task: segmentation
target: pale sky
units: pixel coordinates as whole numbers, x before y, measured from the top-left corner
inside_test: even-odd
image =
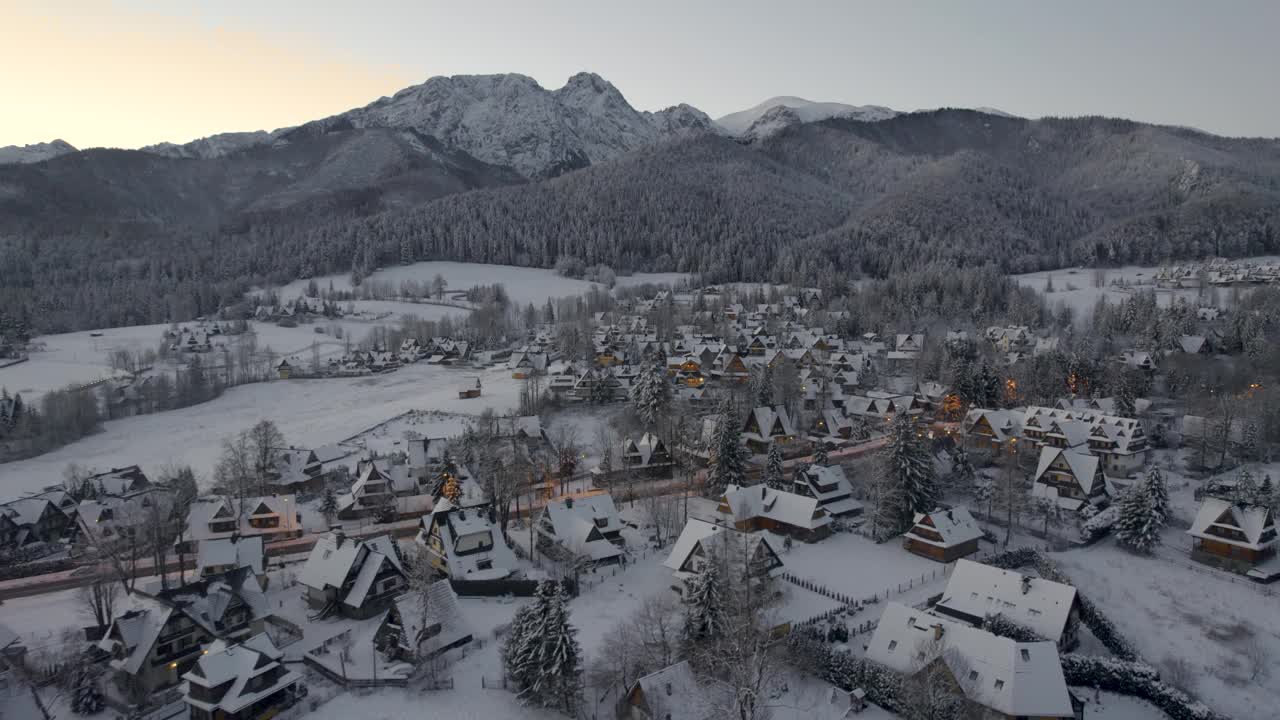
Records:
[[[751,106],[773,95],[798,95],[812,100],[884,105],[899,109],[990,106],[1024,116],[1099,114],[1194,127],[1221,134],[1280,136],[1280,0],[1131,0],[912,2],[704,0],[629,2],[562,0],[360,0],[289,2],[266,0],[0,0],[0,146],[63,139],[77,146],[136,147],[165,140],[183,142],[218,132],[273,129],[341,112],[435,75],[520,72],[553,89],[582,69],[609,79],[638,109],[653,110],[686,101],[715,117]]]

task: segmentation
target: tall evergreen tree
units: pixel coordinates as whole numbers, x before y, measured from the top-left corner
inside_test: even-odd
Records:
[[[1149,554],[1161,543],[1160,533],[1166,523],[1168,498],[1163,478],[1158,469],[1152,468],[1141,482],[1134,485],[1119,499],[1119,510],[1115,525],[1115,533],[1120,543],[1138,552]]]
[[[718,558],[708,558],[702,570],[690,579],[685,608],[685,620],[681,633],[682,642],[688,652],[697,644],[706,640],[722,637],[727,628],[727,613],[725,593]]]
[[[721,405],[719,418],[713,443],[710,470],[708,475],[707,492],[711,497],[721,497],[728,485],[743,485],[746,477],[745,452],[740,443],[741,431],[736,413],[731,400],[727,398]]]
[[[890,535],[908,528],[916,513],[926,513],[935,509],[938,496],[936,473],[931,455],[919,434],[913,417],[905,413],[898,413],[890,424],[886,444],[880,453],[878,483],[881,495],[877,513],[877,529],[883,535]]]
[[[784,476],[783,458],[779,444],[773,443],[770,447],[765,468],[764,479],[765,484],[772,489],[785,491],[790,490]]]

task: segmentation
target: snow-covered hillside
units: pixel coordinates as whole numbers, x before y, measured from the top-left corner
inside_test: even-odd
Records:
[[[69,153],[76,152],[77,148],[59,138],[50,142],[33,144],[22,146],[13,145],[0,147],[0,164],[20,164],[40,162]]]
[[[465,151],[482,161],[512,167],[527,177],[545,177],[604,161],[636,148],[651,144],[673,133],[712,129],[712,123],[704,113],[684,105],[653,113],[642,113],[634,109],[614,86],[594,73],[577,73],[560,89],[548,91],[527,75],[513,74],[437,77],[366,106],[319,122],[320,127],[381,127],[412,128]]]
[[[261,130],[248,132],[231,132],[218,134],[181,144],[163,142],[141,148],[142,151],[170,157],[209,159],[223,157],[234,152],[255,146],[269,144],[290,128],[286,128],[269,132]]]
[[[835,117],[842,117],[867,121],[878,121],[897,116],[897,112],[887,107],[871,105],[859,106],[833,102],[816,102],[793,96],[781,96],[771,98],[748,109],[726,115],[716,120],[717,124],[732,135],[757,138],[763,138],[791,124],[808,123]]]

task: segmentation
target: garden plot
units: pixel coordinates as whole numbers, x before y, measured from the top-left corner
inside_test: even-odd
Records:
[[[1280,599],[1274,586],[1263,586],[1196,567],[1188,560],[1176,562],[1158,557],[1138,556],[1120,549],[1109,539],[1089,548],[1052,555],[1080,591],[1098,605],[1124,632],[1146,661],[1163,668],[1179,657],[1189,666],[1187,691],[1218,711],[1236,718],[1274,717],[1276,697],[1280,697],[1280,673],[1273,669],[1273,659],[1280,655]]]

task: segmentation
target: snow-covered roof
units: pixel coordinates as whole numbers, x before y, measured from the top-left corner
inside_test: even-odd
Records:
[[[983,537],[983,532],[967,509],[962,506],[949,509],[939,509],[927,514],[915,513],[912,530],[904,536],[924,543],[941,547],[952,547]],[[916,528],[928,527],[942,537],[941,542],[916,532]]]
[[[1261,550],[1276,544],[1277,536],[1274,515],[1270,509],[1256,505],[1240,505],[1222,498],[1209,496],[1204,498],[1188,533],[1194,537],[1226,543],[1254,550]],[[1233,531],[1241,533],[1243,538],[1232,537]]]
[[[249,686],[253,679],[280,667],[282,655],[264,632],[236,644],[229,644],[222,640],[214,641],[198,659],[191,670],[181,677],[190,684],[212,689],[229,685],[216,700],[205,701],[194,698],[188,689],[185,700],[188,704],[211,713],[218,709],[232,715],[302,679],[296,671],[285,671],[271,684],[254,689]]]
[[[1041,479],[1053,466],[1055,461],[1060,458],[1065,462],[1071,474],[1075,478],[1086,495],[1092,494],[1095,482],[1099,479],[1099,457],[1094,455],[1051,446],[1042,446],[1034,481],[1038,483]]]
[[[445,498],[441,498],[434,507],[430,516],[424,518],[417,542],[435,553],[428,540],[433,530],[439,534],[444,559],[451,577],[455,579],[500,579],[508,576],[518,568],[517,560],[502,534],[491,519],[487,508],[482,506],[458,508]],[[457,549],[460,543],[478,547],[489,546],[488,550],[471,549],[461,555]]]
[[[1065,629],[1076,597],[1076,589],[1072,586],[1037,577],[1025,576],[1015,571],[1002,569],[960,558],[956,564],[942,597],[935,606],[935,610],[952,616],[956,613],[979,622],[987,616],[999,614],[1049,640],[1058,640]]]
[[[204,575],[206,568],[223,568],[228,566],[232,569],[248,566],[255,574],[263,574],[264,568],[263,539],[259,537],[231,538],[218,538],[200,541],[197,553],[197,562],[198,574]]]
[[[416,593],[405,593],[395,599],[395,609],[404,625],[404,637],[416,653],[430,655],[442,648],[448,647],[472,635],[472,630],[458,606],[457,596],[446,578],[433,583],[428,587],[425,608],[420,595]],[[435,625],[439,625],[439,632],[428,637],[426,632]]]
[[[775,490],[763,484],[743,487],[731,484],[726,487],[723,499],[736,523],[759,517],[763,517],[789,526],[811,530],[829,525],[832,519],[820,507],[816,498]]]
[[[866,658],[901,673],[914,674],[940,658],[945,662],[968,699],[1007,716],[1030,716],[1064,718],[1075,717],[1055,644],[1051,642],[1022,643],[928,614],[896,602],[890,602],[886,606],[867,649]]]
[[[140,600],[135,596],[135,607],[115,617],[97,647],[113,655],[111,666],[132,675],[138,672],[174,610],[158,603]]]
[[[622,555],[624,551],[604,536],[608,533],[621,532],[622,524],[611,496],[607,492],[598,494],[559,499],[548,503],[544,509],[544,523],[539,525],[539,530],[544,532],[549,521],[554,539],[576,556],[596,561],[604,560]]]
[[[696,519],[690,517],[663,565],[674,571],[677,577],[684,575],[682,569],[699,547],[703,547],[704,551],[709,550],[708,546],[730,537],[739,539],[746,545],[748,552],[754,553],[755,546],[760,543],[764,543],[776,558],[781,562],[781,554],[768,533],[745,533],[732,528]]]
[[[349,539],[341,532],[331,532],[319,538],[298,577],[298,582],[306,587],[321,590],[329,588],[343,589],[349,579],[354,575],[354,580],[339,599],[343,603],[357,607],[361,605],[382,569],[388,564],[403,573],[399,555],[390,536],[386,535],[361,540]]]
[[[688,661],[684,660],[642,677],[635,681],[627,693],[632,694],[637,687],[642,694],[648,717],[672,720],[703,720],[709,716],[707,698],[698,683]]]
[[[230,537],[233,533],[242,536],[286,534],[302,530],[296,498],[292,493],[260,497],[249,497],[242,500],[221,496],[209,496],[197,498],[192,504],[188,513],[187,535],[185,539],[197,541],[220,537]],[[256,515],[272,515],[278,517],[278,524],[273,527],[254,527],[249,520]],[[212,531],[208,525],[215,521],[237,521],[235,529],[223,531]],[[235,517],[239,507],[239,518]],[[267,512],[260,513],[260,508]]]

